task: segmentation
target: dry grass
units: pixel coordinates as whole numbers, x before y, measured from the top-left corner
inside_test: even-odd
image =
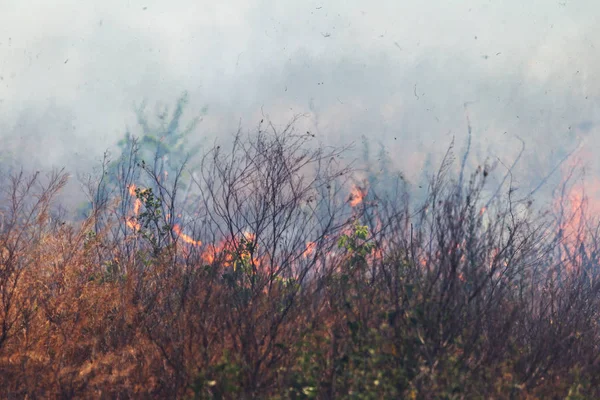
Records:
[[[110,192],[98,185],[91,218],[79,224],[62,223],[52,216],[52,198],[66,182],[62,173],[47,178],[16,176],[4,187],[0,241],[0,389],[3,398],[550,398],[598,398],[600,349],[597,240],[586,224],[573,243],[562,236],[563,225],[548,214],[539,216],[528,206],[503,197],[482,210],[487,171],[479,170],[463,188],[438,174],[422,207],[412,208],[407,196],[379,199],[375,186],[363,194],[362,202],[343,196],[343,180],[350,173],[332,161],[337,153],[308,148],[304,138],[287,135],[261,135],[237,139],[230,154],[216,148],[208,153],[195,184],[194,211],[177,201],[177,185],[168,186],[157,169],[140,169],[153,185],[154,199],[138,192],[141,205],[136,216],[127,188],[140,174],[117,180],[120,189]],[[176,221],[191,236],[204,242],[187,244],[173,229]],[[141,232],[126,226],[132,215],[140,222]],[[182,212],[195,217],[174,219]]]

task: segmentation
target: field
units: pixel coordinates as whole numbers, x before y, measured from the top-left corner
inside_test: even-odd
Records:
[[[498,189],[487,182],[494,168],[484,165],[468,173],[456,166],[452,146],[438,170],[431,174],[425,197],[413,198],[408,184],[383,161],[361,171],[344,164],[339,157],[346,150],[319,146],[310,134],[297,134],[290,126],[280,132],[262,123],[254,133],[234,135],[228,145],[205,149],[194,168],[183,152],[187,147],[173,125],[160,140],[148,134],[139,139],[127,136],[116,159],[106,158],[97,174],[89,175],[85,187],[89,199],[76,218],[66,218],[56,199],[67,182],[67,174],[58,170],[47,175],[14,171],[4,175],[0,200],[0,390],[3,398],[269,398],[273,399],[344,398],[370,399],[393,398],[457,399],[466,398],[600,398],[599,260],[597,226],[585,211],[586,199],[562,194],[544,211],[527,196],[517,196],[507,175]],[[571,186],[565,178],[563,193]]]

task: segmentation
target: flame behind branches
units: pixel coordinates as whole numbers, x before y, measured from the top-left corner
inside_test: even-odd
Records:
[[[257,250],[258,246],[256,236],[248,231],[234,237],[225,238],[216,243],[208,243],[204,244],[201,240],[197,240],[184,232],[180,224],[175,223],[172,228],[175,235],[186,245],[200,248],[200,257],[203,263],[212,264],[216,262],[225,267],[235,267],[236,259],[242,258],[259,268],[266,265],[270,265],[269,259],[259,256]],[[144,202],[138,197],[146,190],[138,188],[134,183],[128,187],[128,194],[134,198],[132,213],[126,220],[127,227],[136,232],[142,228],[138,218]],[[366,186],[353,185],[350,191],[348,202],[353,209],[363,203],[368,191]],[[316,254],[317,242],[308,241],[300,255],[300,259],[307,260]],[[369,257],[376,259],[383,259],[383,249],[373,250]],[[341,232],[349,235],[352,234],[352,227],[348,226]],[[335,251],[325,257],[335,257]],[[377,228],[381,229],[381,221],[377,222]]]
[[[586,174],[586,169],[594,164],[596,157],[590,150],[588,146],[581,146],[573,152],[569,160],[561,166],[560,195],[554,198],[552,207],[557,218],[559,238],[561,245],[563,261],[567,271],[579,271],[590,249],[585,249],[588,245],[585,231],[597,223],[600,215],[600,177]]]
[[[350,194],[349,199],[349,203],[351,207],[356,207],[362,203],[367,193],[367,189],[362,188],[357,185],[353,185]]]
[[[173,230],[178,237],[184,242],[193,246],[201,246],[202,242],[199,240],[195,240],[187,234],[183,233],[179,224],[174,224],[173,229]]]
[[[128,188],[129,195],[135,198],[133,206],[133,211],[131,216],[127,218],[126,222],[128,227],[134,231],[138,232],[141,228],[141,225],[137,219],[139,215],[142,205],[142,201],[137,197],[138,189],[135,184],[131,184]],[[184,242],[193,246],[201,246],[202,242],[198,240],[195,240],[187,234],[183,233],[181,228],[179,224],[175,224],[173,227],[173,230],[178,237]],[[144,193],[145,189],[140,189],[138,193]]]
[[[306,245],[306,250],[302,253],[304,259],[308,258],[314,254],[316,247],[316,242],[308,242]]]
[[[590,164],[593,159],[593,155],[582,146],[574,155],[570,161],[564,165],[561,172],[563,176],[561,186],[568,188],[563,198],[557,198],[553,208],[560,217],[560,228],[563,233],[564,240],[568,242],[579,241],[587,216],[596,216],[600,214],[600,180],[596,177],[582,174],[576,183],[570,185],[569,181],[573,178],[574,173],[584,171],[586,166]]]
[[[129,228],[135,231],[138,231],[142,228],[137,218],[139,214],[142,204],[141,200],[136,196],[136,192],[137,188],[135,184],[131,184],[128,189],[130,196],[135,198],[133,210],[133,215],[126,219],[126,223]]]

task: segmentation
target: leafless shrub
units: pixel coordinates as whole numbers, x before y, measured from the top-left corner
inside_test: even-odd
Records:
[[[114,162],[106,156],[97,176],[82,178],[91,204],[80,227],[64,221],[52,206],[53,196],[66,184],[66,174],[57,172],[44,180],[19,174],[11,178],[0,199],[0,390],[4,397],[56,397],[343,398],[359,393],[375,397],[542,397],[564,395],[598,396],[599,349],[598,225],[586,216],[585,201],[542,213],[527,199],[516,199],[512,186],[485,191],[491,166],[480,167],[469,177],[453,180],[449,171],[454,161],[451,149],[430,183],[428,196],[418,205],[409,197],[410,189],[400,176],[386,178],[382,189],[368,173],[366,183],[350,188],[353,170],[338,160],[343,149],[322,148],[310,135],[296,134],[291,128],[263,130],[262,124],[255,135],[236,134],[229,145],[216,145],[206,152],[197,171],[185,163],[174,165],[157,152],[153,160],[141,160],[136,141]]]

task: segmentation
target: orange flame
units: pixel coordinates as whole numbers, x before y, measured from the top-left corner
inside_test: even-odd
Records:
[[[591,204],[586,194],[590,189],[593,193],[599,187],[597,179],[592,179],[588,178],[571,186],[565,198],[567,205],[565,214],[563,211],[562,199],[557,199],[555,206],[559,215],[565,219],[561,221],[560,227],[563,233],[563,237],[566,241],[565,245],[569,246],[576,241],[581,231],[582,225],[584,221],[584,214],[589,211],[596,213],[598,210],[597,204]],[[567,162],[562,169],[563,177],[562,184],[566,185],[571,176],[574,171],[584,166],[592,159],[592,155],[583,148],[581,148],[568,164]],[[594,210],[589,209],[590,204]]]
[[[140,223],[135,219],[139,214],[141,207],[142,203],[140,199],[136,198],[134,204],[133,215],[126,222],[127,226],[131,229],[135,231],[140,231],[141,227]],[[136,184],[131,184],[128,189],[129,193],[132,197],[136,195]]]
[[[195,240],[188,235],[182,232],[181,228],[180,228],[179,224],[175,224],[173,227],[173,231],[178,235],[178,237],[186,243],[195,246],[201,246],[202,242],[198,240]]]
[[[219,261],[222,266],[227,267],[233,266],[235,252],[240,250],[239,245],[239,239],[235,239],[232,241],[222,240],[218,245],[208,244],[203,251],[201,257],[204,263],[209,264],[214,263],[219,256]],[[250,242],[254,242],[254,234],[248,233],[244,233],[243,236],[246,241]],[[246,254],[248,250],[241,249],[242,254]]]
[[[249,232],[245,232],[243,233],[244,239],[248,242],[252,243],[255,241],[256,237],[257,236],[253,233]]]
[[[222,250],[211,244],[209,244],[205,250],[203,252],[201,257],[204,263],[211,265],[215,260],[217,254]]]
[[[268,255],[262,256],[246,247],[244,243],[251,243],[256,250],[257,245],[255,233],[249,232],[244,232],[231,238],[224,238],[218,243],[205,244],[184,233],[180,224],[174,224],[172,229],[175,235],[188,245],[202,247],[199,253],[202,262],[208,265],[213,265],[216,261],[220,267],[235,267],[236,254],[251,262],[254,268],[258,268],[264,271],[268,268],[271,272],[279,270],[279,266],[273,264]],[[141,211],[143,202],[136,196],[140,193],[144,193],[145,189],[139,190],[134,183],[128,186],[128,194],[134,198],[132,214],[126,220],[127,227],[137,232],[141,229],[141,225],[137,218]],[[351,206],[355,207],[362,203],[367,193],[367,189],[354,185],[351,191],[349,202]],[[315,254],[318,244],[309,240],[301,254],[302,258],[307,259]],[[379,260],[383,259],[383,249],[376,249],[369,255],[374,259]],[[344,231],[347,235],[352,233],[352,227],[346,227]],[[335,251],[325,255],[327,257],[336,257]],[[381,228],[382,224],[379,219],[376,227]],[[189,250],[184,247],[181,251],[185,253]],[[167,214],[167,219],[171,219],[171,214]],[[181,213],[176,216],[181,219]]]
[[[372,252],[371,256],[374,261],[382,261],[384,258],[384,252],[382,248],[375,248]]]
[[[351,207],[355,207],[362,203],[366,194],[366,190],[356,185],[353,185],[350,195],[349,200]]]
[[[314,242],[308,242],[306,245],[306,249],[302,254],[305,259],[311,256],[314,252],[316,248],[316,243]]]

